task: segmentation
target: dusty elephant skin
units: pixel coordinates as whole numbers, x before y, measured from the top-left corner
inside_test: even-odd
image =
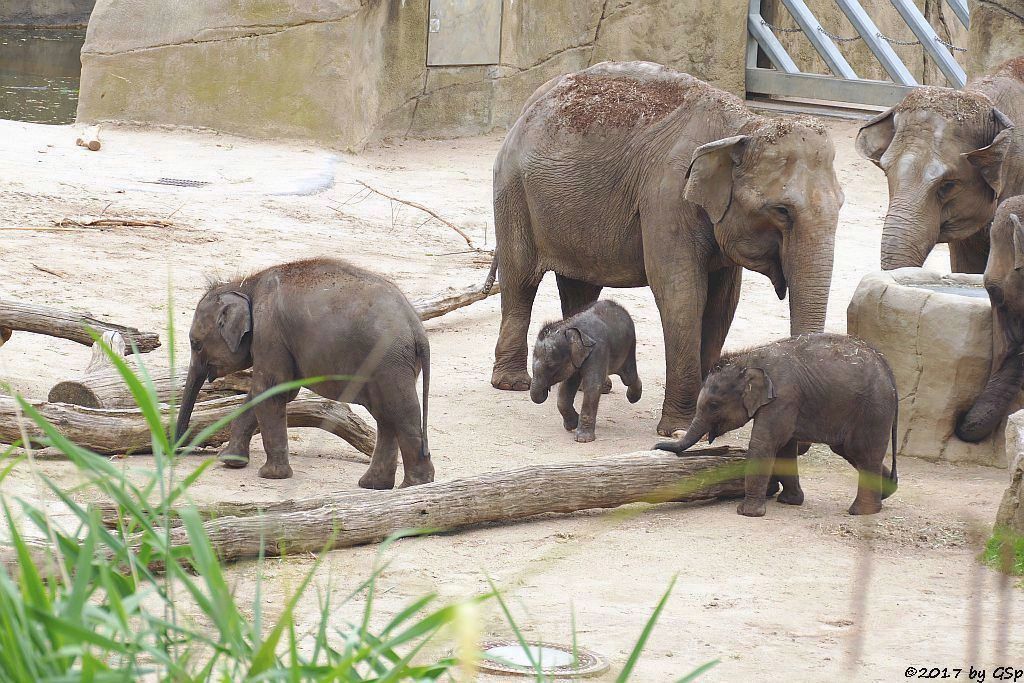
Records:
[[[1008,141],[997,137],[1015,124],[1024,125],[1024,56],[1004,62],[992,75],[973,80],[963,91],[936,87],[915,88],[900,104],[874,118],[861,128],[856,144],[858,152],[884,171],[889,185],[889,204],[884,224],[881,251],[881,268],[921,267],[936,243],[949,243],[953,272],[983,273],[990,244],[986,230],[993,217],[999,195],[1010,196],[1009,191],[1000,192],[999,172]]]
[[[612,301],[605,300],[597,302],[570,318],[546,324],[540,331],[533,350],[531,399],[539,404],[545,401],[552,386],[560,383],[557,405],[567,431],[576,431],[575,441],[590,442],[595,439],[596,416],[604,382],[613,374],[617,374],[627,388],[626,396],[631,404],[639,401],[642,394],[642,385],[637,371],[635,330],[633,320],[623,307]],[[581,412],[577,413],[573,404],[577,391],[582,389],[584,396]]]
[[[213,284],[198,303],[190,332],[192,353],[175,434],[185,433],[202,383],[252,366],[253,373],[249,399],[281,383],[318,376],[331,378],[308,388],[327,398],[363,405],[376,420],[379,432],[369,468],[359,482],[361,488],[393,489],[397,466],[397,450],[401,450],[405,476],[403,486],[433,482],[434,471],[426,439],[429,384],[429,342],[416,311],[397,287],[381,276],[334,259],[316,259],[282,264],[233,281]],[[249,445],[257,427],[261,433],[268,460],[258,473],[262,478],[290,478],[285,407],[298,390],[266,399],[232,422],[230,441],[219,454],[226,467],[243,467],[249,463]],[[423,372],[422,420],[416,383],[421,368]]]
[[[881,500],[896,490],[897,476],[895,461],[898,397],[892,370],[881,354],[857,338],[833,334],[802,335],[723,357],[706,381],[698,399],[697,414],[687,433],[680,440],[657,443],[656,448],[681,454],[708,434],[709,441],[754,419],[748,451],[744,501],[739,505],[738,514],[757,518],[766,514],[766,496],[774,492],[773,471],[783,489],[778,498],[781,503],[800,505],[805,498],[799,483],[796,458],[798,442],[823,442],[859,470],[858,493],[848,512],[853,515],[874,514],[881,510]],[[883,463],[890,438],[894,453],[891,473]]]
[[[743,267],[769,276],[780,299],[790,292],[791,333],[820,332],[824,326],[838,213],[844,198],[833,169],[834,147],[824,128],[814,120],[771,120],[751,113],[738,99],[688,75],[648,62],[604,63],[548,81],[526,102],[521,116],[507,135],[494,166],[494,217],[502,317],[492,377],[493,387],[526,391],[531,382],[527,369],[527,333],[537,288],[546,271],[555,271],[563,315],[568,318],[598,299],[602,287],[651,287],[661,315],[666,349],[666,392],[658,432],[666,436],[690,424],[702,379],[719,356],[738,302]]]
[[[984,282],[991,303],[993,348],[991,375],[984,389],[969,410],[958,419],[955,432],[959,439],[970,442],[978,442],[990,435],[1007,415],[1024,382],[1024,279],[1024,196],[1018,196],[1003,202],[997,211],[990,230],[992,249],[985,269]]]

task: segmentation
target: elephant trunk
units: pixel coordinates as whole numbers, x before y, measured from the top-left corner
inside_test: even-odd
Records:
[[[175,442],[182,437],[187,429],[199,392],[207,377],[207,369],[204,363],[193,360],[190,365],[186,380],[173,438]]]
[[[680,454],[692,447],[706,434],[711,430],[702,420],[696,419],[692,423],[684,435],[679,440],[662,442],[656,444],[655,449],[664,450]]]
[[[534,378],[531,384],[530,395],[533,402],[537,404],[541,404],[545,402],[549,394],[549,387]]]
[[[824,328],[833,267],[834,233],[834,222],[831,231],[825,227],[821,228],[828,237],[811,244],[801,244],[799,253],[788,254],[783,263],[789,288],[790,326],[792,335],[823,332]]]
[[[965,442],[977,443],[989,436],[1006,416],[1013,401],[1019,393],[1024,379],[1024,350],[1019,346],[1010,350],[1000,365],[992,374],[985,387],[970,409],[958,419],[955,431],[957,437]]]
[[[938,202],[930,196],[929,188],[916,186],[894,196],[890,203],[884,224],[881,245],[881,265],[883,270],[890,270],[903,267],[921,267],[939,239],[940,233],[940,214]]]

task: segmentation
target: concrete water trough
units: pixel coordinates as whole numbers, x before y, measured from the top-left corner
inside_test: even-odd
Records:
[[[868,274],[860,283],[848,308],[848,333],[863,339],[883,353],[892,365],[900,395],[898,442],[900,455],[952,462],[966,462],[1002,467],[1007,467],[1004,439],[1005,422],[987,439],[974,445],[961,441],[953,434],[956,418],[971,405],[987,381],[992,357],[992,334],[990,304],[980,274],[943,274],[919,268],[904,268]]]

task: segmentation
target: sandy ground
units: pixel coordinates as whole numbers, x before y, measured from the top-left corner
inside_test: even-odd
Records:
[[[519,621],[531,637],[571,643],[570,614],[574,608],[580,644],[607,656],[617,671],[673,574],[679,580],[637,672],[636,681],[666,681],[716,657],[722,661],[704,680],[891,681],[903,679],[907,667],[1024,666],[1024,628],[997,623],[998,606],[1005,603],[1011,618],[1024,616],[1024,591],[1000,589],[999,576],[976,565],[972,529],[990,524],[1008,477],[1004,470],[902,460],[900,490],[877,516],[860,520],[844,513],[855,493],[855,471],[828,451],[817,448],[800,460],[808,499],[799,509],[771,503],[766,519],[739,518],[733,504],[632,506],[626,514],[589,512],[400,542],[393,547],[377,604],[382,620],[427,590],[452,600],[485,590],[487,574],[506,590]],[[429,206],[467,231],[478,245],[493,244],[490,167],[502,137],[388,143],[355,157],[306,147],[262,144],[213,133],[106,130],[102,152],[91,153],[75,147],[73,129],[0,121],[0,296],[93,312],[120,322],[164,332],[169,291],[175,303],[174,322],[184,334],[207,274],[231,275],[289,259],[317,255],[341,256],[386,274],[413,298],[482,281],[487,265],[454,231],[416,210],[364,192],[358,181]],[[643,449],[653,443],[664,386],[662,341],[656,308],[648,289],[605,291],[630,309],[637,323],[644,399],[630,406],[620,385],[601,402],[596,443],[576,445],[562,428],[553,401],[536,407],[525,393],[497,392],[488,382],[500,315],[497,297],[426,323],[432,345],[431,445],[439,480],[535,463],[584,459]],[[827,329],[843,332],[847,303],[861,275],[877,268],[881,220],[887,198],[883,176],[853,151],[854,122],[829,122],[838,149],[837,168],[845,193]],[[193,489],[196,501],[279,499],[354,488],[366,462],[349,445],[315,430],[291,430],[292,480],[261,481],[254,466],[242,471],[212,468]],[[19,333],[0,351],[0,375],[29,397],[45,398],[49,387],[85,368],[89,349],[67,342]],[[762,342],[788,334],[788,312],[763,276],[746,273],[740,306],[726,348]],[[378,550],[369,547],[329,553],[317,583],[343,596],[366,575]],[[10,227],[44,228],[64,218],[91,219],[101,217],[166,218],[174,227],[53,232]],[[272,611],[309,566],[311,559],[267,562],[265,600]],[[533,327],[558,315],[557,295],[550,275],[538,296]],[[38,491],[27,471],[18,471],[3,492],[34,497]],[[251,562],[230,569],[242,592],[251,591],[258,569]],[[45,462],[42,471],[69,486],[76,477],[67,463]],[[484,609],[484,631],[499,637],[509,633],[495,608]],[[203,188],[175,188],[151,183],[161,177],[209,181]],[[316,614],[313,593],[299,612],[307,622]],[[334,615],[339,624],[357,613],[352,604]],[[928,265],[947,270],[946,256],[939,251]],[[162,349],[146,359],[152,365],[168,362]],[[743,446],[746,434],[733,434],[725,441]],[[252,453],[257,466],[264,456],[257,440]],[[146,467],[150,459],[136,456],[131,464]]]

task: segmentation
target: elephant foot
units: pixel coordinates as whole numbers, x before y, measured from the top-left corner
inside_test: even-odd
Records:
[[[575,441],[579,443],[586,443],[595,441],[596,438],[594,429],[588,430],[581,430],[577,429],[575,436]]]
[[[766,497],[771,498],[775,496],[779,492],[781,488],[781,484],[777,478],[773,477],[769,481],[766,492]]]
[[[777,500],[779,503],[798,506],[803,504],[804,500],[804,494],[802,490],[798,488],[794,490],[787,488],[782,491],[778,496]]]
[[[393,472],[389,474],[383,474],[368,470],[358,481],[358,486],[365,489],[378,490],[389,490],[394,488],[395,484],[395,475]]]
[[[633,404],[639,401],[642,395],[642,386],[639,381],[636,383],[628,387],[626,394],[627,399],[629,403]]]
[[[750,517],[763,517],[766,513],[766,505],[765,501],[751,501],[744,499],[739,505],[736,512],[740,515]]]
[[[293,477],[293,469],[286,463],[271,463],[269,462],[260,468],[258,473],[261,478],[270,479],[286,479]]]
[[[675,432],[684,432],[688,429],[693,417],[688,418],[680,415],[664,414],[663,415],[657,427],[657,433],[661,436],[675,436]]]
[[[881,511],[882,506],[880,501],[864,501],[857,498],[851,506],[848,511],[850,515],[856,515],[854,516],[875,514]]]
[[[399,487],[402,488],[430,483],[434,481],[434,477],[435,471],[432,463],[428,460],[424,466],[422,465],[416,468],[416,471],[406,470],[403,481]]]
[[[566,431],[573,431],[577,429],[579,422],[579,415],[575,413],[568,416],[563,416],[563,426]]]
[[[218,453],[217,459],[226,468],[239,469],[246,467],[249,463],[250,459],[248,454],[232,453],[229,449],[225,449]]]
[[[525,370],[517,371],[503,371],[495,369],[492,374],[491,385],[499,390],[526,391],[530,389],[531,381],[531,377]]]

